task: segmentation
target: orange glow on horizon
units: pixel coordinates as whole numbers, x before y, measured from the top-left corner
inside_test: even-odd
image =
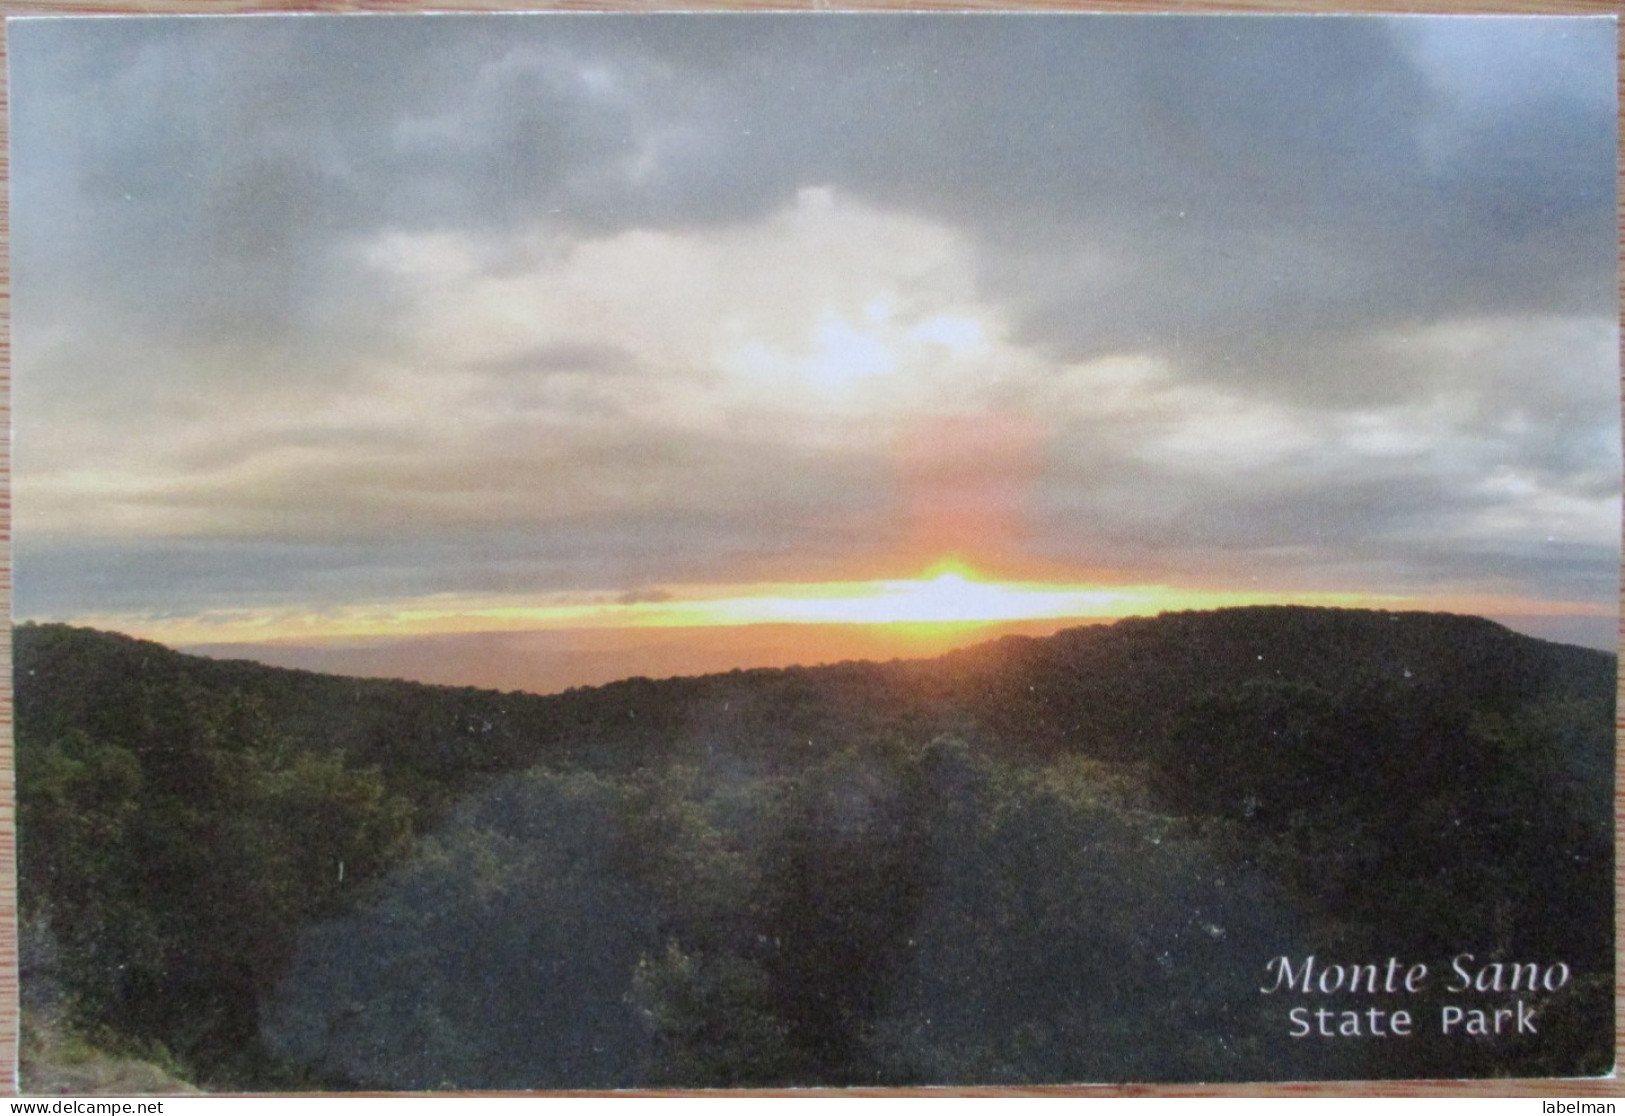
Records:
[[[1477,596],[1378,596],[1352,592],[1283,593],[1266,590],[1211,589],[1153,584],[1116,584],[999,580],[983,577],[962,560],[949,557],[912,579],[671,586],[643,596],[605,591],[502,597],[452,594],[311,608],[213,610],[187,617],[122,615],[72,617],[71,622],[120,631],[172,645],[239,643],[300,643],[500,632],[712,628],[775,625],[823,625],[886,630],[911,642],[935,643],[947,635],[1040,622],[1093,623],[1162,612],[1271,604],[1291,604],[1388,609],[1421,609],[1504,615],[1577,615],[1588,611],[1575,604]]]
[[[904,550],[921,556],[956,551],[987,561],[1006,561],[1022,552],[1028,532],[1028,506],[1034,489],[1044,470],[1044,450],[1049,435],[1042,421],[1030,415],[998,411],[916,417],[904,427],[894,445],[894,469],[903,502],[898,517],[904,533]]]

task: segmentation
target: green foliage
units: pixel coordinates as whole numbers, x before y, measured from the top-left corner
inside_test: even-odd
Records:
[[[364,1086],[412,1089],[452,1081],[463,1087],[735,1086],[1249,1076],[1294,1063],[1256,1009],[1255,959],[1283,947],[1283,913],[1262,880],[1228,875],[1178,819],[1109,805],[1114,792],[1095,764],[1036,770],[1002,763],[948,737],[925,746],[843,750],[794,778],[740,782],[678,767],[619,780],[536,769],[477,796],[386,883],[378,901],[310,933],[265,1017],[266,1034],[279,1054]]]
[[[660,1042],[641,1082],[648,1085],[731,1087],[783,1082],[793,1079],[798,1071],[786,1023],[773,1012],[771,983],[759,963],[732,953],[714,957],[685,953],[673,942],[663,954],[641,957],[633,973],[628,1000],[645,1026]]]
[[[1600,1072],[1611,1058],[1613,657],[1528,640],[1474,618],[1294,609],[1174,615],[974,648],[936,660],[625,682],[547,697],[345,679],[192,658],[126,638],[45,625],[17,630],[17,730],[25,989],[51,989],[51,1010],[106,1049],[168,1052],[199,1081],[252,1087],[485,1088],[740,1086]],[[1315,1044],[1289,1038],[1282,1005],[1257,992],[1264,961],[1281,954],[1367,960],[1402,954],[1440,963],[1464,948],[1486,959],[1564,959],[1574,984],[1541,999],[1542,1036],[1499,1043]]]
[[[1263,879],[1221,867],[1200,839],[1176,818],[1112,805],[1092,770],[1039,771],[1003,766],[950,741],[929,748],[920,767],[921,831],[930,835],[924,889],[905,964],[890,978],[872,1046],[887,1080],[921,1083],[968,1080],[1002,1083],[1071,1081],[1230,1079],[1298,1072],[1307,1067],[1259,1010],[1253,960],[1284,946],[1293,915]]]
[[[188,1064],[226,1076],[251,1069],[257,1029],[254,1001],[288,962],[300,925],[339,907],[347,883],[351,890],[408,847],[412,808],[387,790],[378,771],[349,769],[338,755],[302,751],[278,734],[253,695],[207,688],[185,676],[149,671],[133,685],[107,680],[118,710],[92,705],[79,717],[22,718],[18,726],[19,871],[24,917],[49,923],[56,941],[56,970],[72,1025],[108,1033],[123,1047],[159,1044]]]
[[[479,1088],[609,1087],[628,1084],[648,1041],[624,1002],[628,978],[642,954],[655,948],[657,934],[649,890],[614,864],[624,791],[596,777],[536,771],[505,782],[457,810],[439,836],[423,841],[414,860],[388,877],[376,901],[314,929],[262,1015],[265,1036],[274,1053],[359,1085],[420,1089],[446,1084]]]

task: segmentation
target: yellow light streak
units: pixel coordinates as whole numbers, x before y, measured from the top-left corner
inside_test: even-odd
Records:
[[[71,617],[71,622],[120,631],[173,645],[395,638],[427,635],[557,630],[740,627],[756,625],[887,625],[899,631],[975,627],[1043,620],[1093,622],[1162,612],[1285,603],[1339,607],[1442,610],[1502,614],[1574,613],[1575,606],[1563,603],[1484,598],[1413,598],[1342,592],[1283,593],[1267,591],[1187,588],[1158,584],[1112,585],[987,580],[958,563],[941,563],[919,579],[671,586],[647,599],[608,591],[502,596],[443,594],[408,599],[362,602],[321,608],[219,609],[182,617],[121,614]]]

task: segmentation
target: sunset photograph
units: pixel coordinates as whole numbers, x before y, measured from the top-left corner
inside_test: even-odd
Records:
[[[798,13],[31,18],[9,20],[15,685],[25,1092],[94,1092],[109,1079],[217,1091],[976,1085],[1593,1076],[1613,1070],[1613,769],[1621,527],[1616,22],[1612,17]],[[1373,983],[1391,957],[1424,968],[1416,988]],[[66,1064],[88,1043],[103,1078]]]

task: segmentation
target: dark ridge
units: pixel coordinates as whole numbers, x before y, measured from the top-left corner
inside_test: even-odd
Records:
[[[930,659],[757,669],[655,680],[640,677],[548,695],[327,675],[236,660],[220,661],[182,654],[146,640],[53,624],[26,624],[14,629],[17,718],[40,729],[54,722],[90,725],[115,737],[128,730],[118,713],[147,677],[172,676],[200,686],[238,688],[254,694],[278,723],[308,746],[405,763],[435,776],[493,771],[545,760],[615,768],[676,751],[697,758],[746,748],[763,763],[820,755],[844,737],[896,730],[980,732],[1038,756],[1070,751],[1121,759],[1139,757],[1146,741],[1161,736],[1184,701],[1256,680],[1292,681],[1330,688],[1390,684],[1504,712],[1510,702],[1573,698],[1613,691],[1617,658],[1605,652],[1537,640],[1482,618],[1452,614],[1258,606],[1205,612],[1182,612],[1069,629],[1046,638],[1012,636]]]

